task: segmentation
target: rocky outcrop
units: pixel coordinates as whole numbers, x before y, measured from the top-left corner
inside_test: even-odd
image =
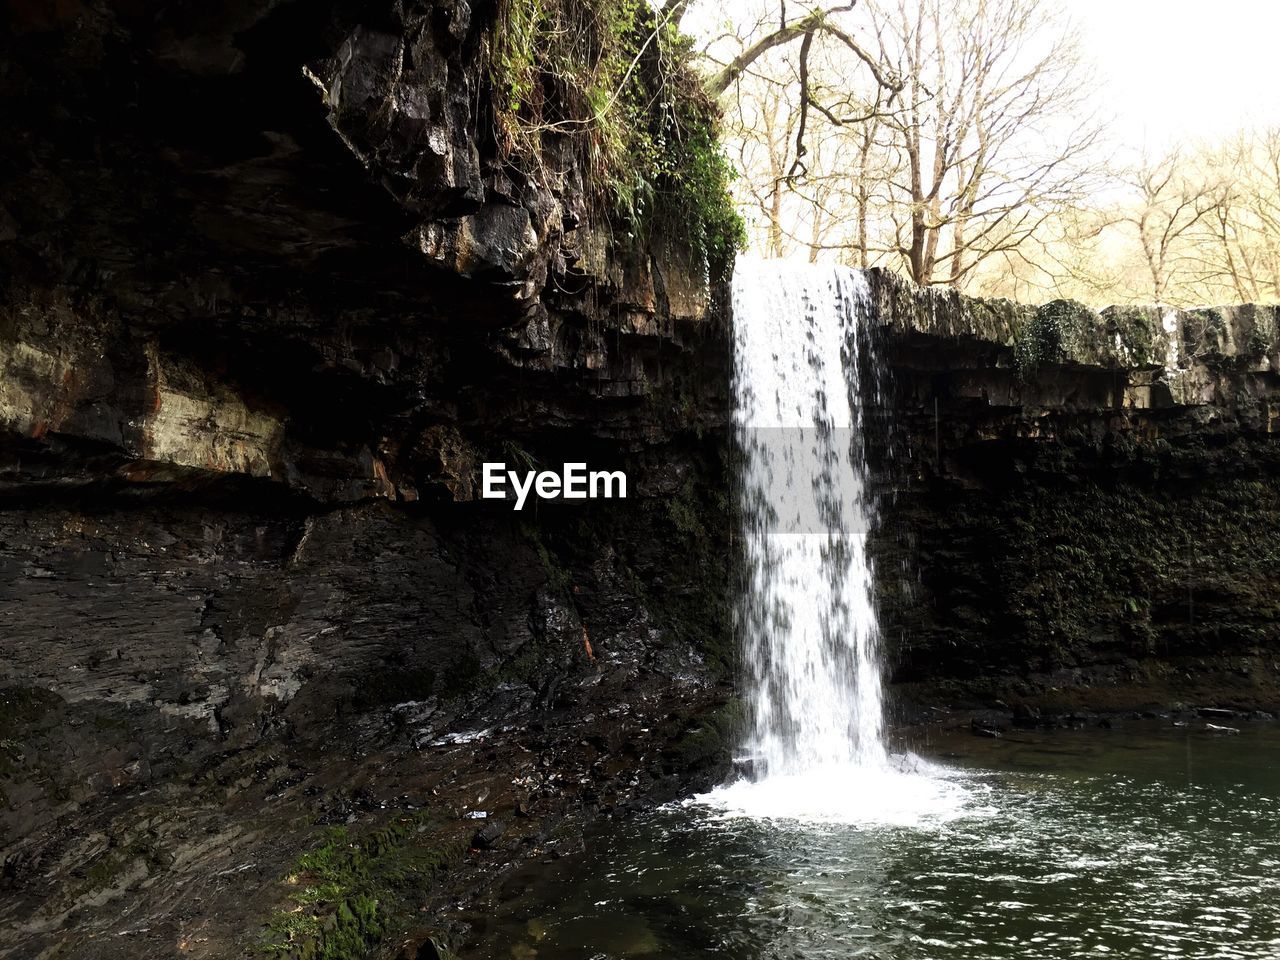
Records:
[[[443,860],[468,855],[463,811],[486,775],[511,829],[485,843],[487,861],[546,848],[560,816],[608,813],[706,760],[680,746],[701,729],[728,656],[725,436],[730,361],[723,298],[702,255],[673,237],[634,238],[609,214],[569,138],[547,133],[535,166],[497,142],[487,50],[501,9],[459,0],[375,4],[283,2],[142,5],[74,2],[9,5],[0,92],[7,130],[0,166],[0,855],[0,956],[240,955],[268,941],[299,954],[389,945],[433,894]],[[326,824],[377,837],[391,819],[400,850],[410,816],[424,874],[369,913],[365,890],[306,903],[323,920],[303,931],[285,917],[298,906],[287,878]],[[476,497],[483,460],[524,468],[573,460],[628,472],[629,500],[606,505],[541,504],[521,512]],[[595,721],[619,733],[586,748]],[[504,730],[458,742],[452,734]]]
[[[0,424],[32,447],[181,469],[269,478],[321,500],[413,499],[438,489],[451,500],[466,495],[467,464],[508,434],[586,422],[593,432],[621,436],[675,431],[724,419],[724,315],[710,308],[703,261],[673,243],[647,248],[612,242],[610,223],[593,213],[577,156],[549,136],[535,179],[501,157],[489,129],[483,44],[494,14],[459,3],[390,4],[380,12],[244,3],[152,17],[92,4],[18,16],[3,100],[16,122],[5,174],[7,288],[0,373]],[[705,342],[722,378],[683,377],[668,358],[695,354]],[[719,393],[707,402],[656,410],[636,400],[685,388]]]
[[[1280,521],[1280,311],[1271,305],[1182,310],[1113,307],[1098,314],[1065,300],[1034,307],[964,298],[950,291],[919,291],[890,273],[871,276],[889,399],[878,438],[884,523],[877,539],[886,642],[903,702],[989,706],[1023,701],[1050,709],[1153,707],[1176,703],[1223,703],[1273,710],[1280,699],[1280,613],[1272,583],[1280,556],[1271,532]]]

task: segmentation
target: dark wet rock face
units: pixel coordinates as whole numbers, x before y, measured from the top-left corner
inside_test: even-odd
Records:
[[[606,220],[577,153],[548,133],[534,175],[495,141],[485,49],[497,13],[491,3],[230,3],[205,4],[10,3],[0,48],[0,106],[7,120],[0,179],[0,956],[238,956],[268,941],[302,956],[394,951],[450,895],[450,868],[469,858],[484,868],[553,849],[567,817],[604,816],[717,775],[715,750],[686,757],[681,744],[707,727],[729,662],[726,443],[730,360],[722,291],[708,286],[706,264],[672,237],[641,244]],[[565,459],[628,472],[627,501],[511,507],[478,500],[481,462],[558,467]],[[463,819],[485,789],[486,824]]]
[[[1277,307],[1259,306],[1180,311],[1113,307],[1100,314],[1063,300],[1039,307],[969,300],[947,291],[920,292],[886,273],[872,278],[889,370],[875,460],[881,465],[883,524],[876,539],[885,642],[901,700],[978,707],[1024,704],[1061,714],[1077,706],[1123,710],[1181,703],[1273,708],[1280,699],[1280,610],[1273,584],[1280,550],[1271,532],[1280,521],[1280,348]]]
[[[579,424],[609,440],[668,434],[722,423],[727,379],[723,316],[710,310],[702,262],[684,251],[620,247],[610,224],[593,215],[574,155],[549,135],[535,180],[498,156],[481,51],[493,14],[458,2],[367,8],[300,4],[168,7],[161,16],[92,5],[18,20],[2,93],[13,126],[4,171],[6,299],[0,416],[15,436],[29,438],[26,462],[50,450],[106,458],[272,479],[320,499],[468,497],[473,463],[511,439],[533,446],[532,433]]]

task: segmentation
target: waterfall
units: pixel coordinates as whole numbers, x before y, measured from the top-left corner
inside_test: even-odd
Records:
[[[794,775],[825,768],[879,765],[885,761],[878,637],[867,536],[872,518],[863,440],[866,424],[859,373],[868,340],[858,334],[869,318],[869,289],[864,275],[851,269],[743,260],[735,274],[733,301],[735,336],[735,428],[743,459],[739,492],[747,570],[738,619],[747,668],[752,727],[747,746],[759,777]]]
[[[738,619],[746,669],[746,692],[752,719],[744,747],[752,762],[752,773],[688,801],[713,807],[724,815],[766,819],[914,826],[944,822],[964,810],[968,796],[946,771],[909,754],[890,755],[885,746],[878,631],[867,542],[876,505],[869,491],[865,448],[870,412],[879,410],[880,371],[871,350],[869,289],[865,274],[848,269],[741,259],[734,274],[733,303],[735,338],[735,430],[742,457],[738,488],[746,572]]]

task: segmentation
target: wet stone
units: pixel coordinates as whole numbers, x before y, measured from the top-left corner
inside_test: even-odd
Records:
[[[491,849],[506,831],[506,825],[504,821],[492,819],[486,822],[474,835],[471,842],[472,847],[483,850]]]

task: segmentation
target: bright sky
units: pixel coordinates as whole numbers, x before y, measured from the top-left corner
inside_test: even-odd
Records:
[[[1064,0],[1066,7],[1085,31],[1085,47],[1097,63],[1103,96],[1102,108],[1117,118],[1112,138],[1138,151],[1147,146],[1155,154],[1176,139],[1214,138],[1248,125],[1280,125],[1280,74],[1277,70],[1277,41],[1280,36],[1280,1],[1267,0]]]
[[[1246,126],[1280,125],[1280,0],[1059,0],[1084,31],[1085,52],[1095,61],[1104,115],[1114,116],[1113,139],[1125,148],[1157,154],[1177,140],[1220,137]],[[696,33],[715,32],[718,17],[752,21],[761,5],[774,8],[770,0],[702,0],[693,4],[684,26]]]

